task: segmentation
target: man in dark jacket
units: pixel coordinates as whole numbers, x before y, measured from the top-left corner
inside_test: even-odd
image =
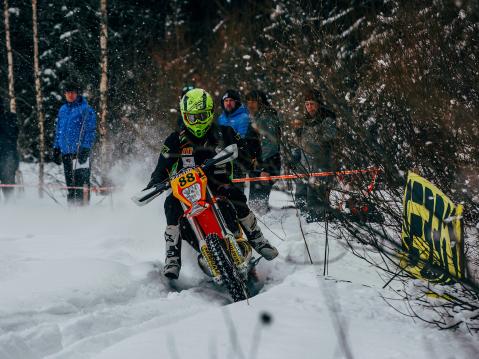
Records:
[[[56,130],[54,144],[54,162],[60,166],[63,161],[66,185],[70,187],[81,187],[85,184],[90,188],[90,172],[91,168],[90,159],[90,152],[95,140],[96,134],[96,116],[95,112],[88,104],[85,98],[80,95],[80,86],[73,82],[69,82],[64,85],[64,92],[66,103],[61,106],[57,117]],[[83,193],[82,189],[69,189],[67,199],[69,204],[83,204]]]
[[[257,90],[252,90],[246,97],[248,109],[251,117],[253,129],[259,134],[260,146],[258,160],[255,166],[255,170],[250,174],[253,176],[274,176],[280,174],[281,167],[280,144],[281,136],[280,121],[277,112],[270,105],[264,92]],[[269,210],[269,198],[273,183],[272,181],[266,181],[264,182],[251,182],[249,199],[259,212],[263,214]]]
[[[334,142],[336,138],[337,132],[336,117],[334,113],[326,107],[321,99],[320,93],[315,89],[307,89],[304,94],[305,112],[302,127],[296,130],[298,136],[297,137],[296,149],[293,160],[301,164],[296,166],[298,173],[309,173],[335,170],[333,155]],[[311,177],[297,182],[296,191],[296,203],[305,214],[308,221],[322,220],[330,208],[329,197],[333,179],[332,177],[325,177],[321,179]]]
[[[245,151],[244,142],[232,128],[213,124],[213,99],[205,90],[197,88],[186,93],[180,102],[180,106],[184,124],[183,128],[170,134],[165,141],[156,167],[147,188],[151,187],[162,182],[183,168],[199,165],[214,157],[217,151],[233,143],[237,143],[240,151]],[[231,165],[212,169],[207,175],[210,188],[214,194],[226,197],[231,201],[235,208],[241,225],[252,247],[266,259],[271,260],[277,256],[278,252],[264,237],[254,215],[249,209],[246,203],[246,198],[242,192],[231,184],[230,176],[231,170]],[[165,231],[166,255],[164,275],[173,279],[178,278],[181,265],[181,247],[179,221],[183,211],[179,201],[171,193],[166,199],[164,204],[167,223],[167,227]]]
[[[229,88],[223,95],[221,99],[221,105],[223,112],[220,116],[217,121],[219,125],[232,127],[247,144],[248,151],[244,153],[242,158],[240,158],[233,170],[234,178],[242,178],[253,169],[253,163],[259,159],[260,153],[260,145],[259,138],[256,132],[253,130],[247,108],[241,103],[240,92]],[[235,184],[239,189],[244,190],[244,183],[237,183]]]
[[[3,184],[15,184],[15,174],[19,164],[19,157],[17,149],[17,143],[19,130],[18,129],[16,114],[12,113],[5,109],[3,99],[0,99],[0,182]],[[7,200],[10,198],[13,191],[13,187],[2,187],[3,193]]]

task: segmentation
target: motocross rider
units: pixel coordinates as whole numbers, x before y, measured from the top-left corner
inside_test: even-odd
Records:
[[[185,167],[192,167],[203,164],[207,160],[212,158],[223,148],[234,143],[238,144],[239,161],[248,161],[246,144],[231,127],[221,126],[214,123],[213,100],[209,93],[202,89],[196,88],[187,92],[180,101],[180,108],[184,126],[167,137],[161,151],[158,162],[147,188],[153,187]],[[211,191],[216,195],[228,198],[235,208],[241,225],[251,246],[262,256],[268,260],[272,260],[278,255],[278,251],[264,237],[254,215],[249,209],[245,195],[231,183],[232,163],[212,169],[206,173]],[[171,193],[165,200],[164,206],[167,223],[165,232],[166,252],[164,275],[171,279],[177,279],[181,266],[181,248],[179,219],[184,213],[179,201]]]

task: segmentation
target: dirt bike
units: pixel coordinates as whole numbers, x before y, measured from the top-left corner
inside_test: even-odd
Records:
[[[150,189],[144,190],[140,195],[133,197],[134,202],[140,206],[147,204],[166,190],[171,188],[173,196],[179,200],[184,211],[180,223],[180,240],[185,240],[199,252],[198,263],[203,272],[214,279],[215,283],[226,288],[235,302],[246,299],[250,296],[251,284],[255,281],[254,268],[256,263],[252,253],[252,248],[248,242],[243,236],[233,207],[227,199],[216,197],[210,190],[205,172],[211,167],[223,165],[237,157],[239,152],[235,143],[227,147],[203,165],[184,168],[164,182]]]

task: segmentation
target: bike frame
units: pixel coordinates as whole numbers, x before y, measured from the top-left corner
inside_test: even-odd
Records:
[[[247,273],[248,265],[248,261],[251,254],[245,258],[239,244],[242,240],[246,242],[245,238],[236,239],[232,233],[227,227],[226,222],[217,203],[217,199],[212,193],[208,186],[208,181],[206,175],[201,167],[193,167],[184,169],[177,174],[170,178],[170,182],[173,196],[179,200],[184,211],[183,215],[188,221],[198,241],[200,251],[207,262],[215,281],[221,283],[221,277],[216,268],[209,252],[206,240],[206,237],[211,234],[216,234],[219,238],[223,239],[227,249],[233,260],[236,267],[243,273]]]

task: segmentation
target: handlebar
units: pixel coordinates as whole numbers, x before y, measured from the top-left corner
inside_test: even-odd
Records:
[[[142,206],[148,203],[158,196],[164,191],[170,187],[170,177],[168,179],[158,184],[151,188],[144,189],[141,193],[133,197],[132,199],[137,205]],[[237,157],[237,149],[236,145],[230,145],[218,154],[214,158],[207,160],[204,164],[200,166],[204,171],[211,167],[220,164],[222,164],[228,160],[232,159]]]
[[[159,184],[158,184],[152,188],[148,188],[143,190],[138,194],[132,197],[132,200],[139,206],[143,206],[150,202],[164,191],[170,187],[170,185],[169,181],[166,181]]]
[[[214,158],[207,160],[201,167],[204,171],[210,167],[214,166],[220,162],[230,157],[232,155],[229,153],[225,155],[218,158]]]

